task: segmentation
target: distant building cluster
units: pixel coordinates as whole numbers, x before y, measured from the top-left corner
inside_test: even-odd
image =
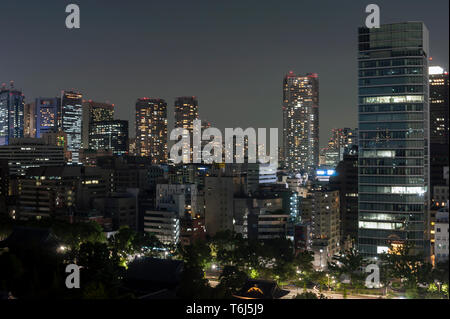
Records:
[[[354,246],[368,258],[387,252],[392,244],[414,243],[416,249],[435,262],[448,260],[448,153],[448,73],[439,67],[429,67],[428,31],[423,23],[386,24],[377,29],[360,28],[358,35],[358,128],[334,128],[326,148],[319,148],[319,74],[296,75],[291,71],[284,77],[282,106],[283,130],[278,167],[271,164],[251,163],[175,164],[170,161],[168,149],[168,104],[163,98],[141,97],[135,102],[135,135],[130,137],[128,121],[114,118],[115,104],[85,100],[83,93],[74,90],[62,91],[58,97],[39,97],[30,103],[13,82],[0,87],[0,213],[22,220],[53,218],[70,221],[96,221],[108,232],[123,226],[156,235],[163,243],[189,245],[196,240],[227,230],[242,234],[244,238],[259,240],[286,238],[294,242],[296,251],[314,251],[314,265],[322,270],[335,254]],[[175,127],[186,129],[192,139],[193,122],[200,119],[198,98],[194,96],[182,96],[174,101]],[[245,157],[248,157],[248,140],[244,139]],[[202,122],[202,130],[211,126],[208,122]],[[189,158],[197,150],[190,146]]]

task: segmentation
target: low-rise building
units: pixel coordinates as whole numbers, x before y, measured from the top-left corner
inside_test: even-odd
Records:
[[[59,146],[47,143],[44,139],[39,138],[18,138],[16,139],[12,138],[9,145],[0,146],[0,160],[6,160],[8,163],[10,175],[25,176],[27,169],[35,167],[58,166],[62,166],[65,164],[64,149]]]
[[[234,188],[233,177],[229,176],[210,176],[205,178],[205,219],[206,231],[208,235],[213,236],[218,232],[228,230],[233,231],[233,208]]]
[[[97,210],[101,211],[106,218],[112,218],[112,226],[113,230],[117,230],[123,226],[127,226],[134,230],[137,230],[137,202],[136,198],[133,194],[129,193],[112,193],[105,197],[98,198],[94,199],[94,203],[93,205]]]
[[[161,210],[146,210],[144,214],[144,231],[148,233],[153,234],[165,245],[178,245],[180,238],[180,218],[177,213],[173,211]]]
[[[106,185],[100,169],[78,166],[61,166],[53,167],[46,167],[32,168],[28,169],[26,176],[21,176],[17,181],[17,218],[24,219],[48,217],[52,216],[60,218],[69,218],[78,212],[91,208],[94,199],[100,197],[105,197],[107,193]]]
[[[272,212],[262,209],[256,208],[251,211],[247,218],[248,226],[248,231],[247,231],[249,239],[265,240],[274,239],[285,239],[287,234],[288,226],[288,220],[290,216],[282,211]]]
[[[185,214],[185,216],[180,219],[180,240],[181,244],[185,246],[190,245],[195,242],[199,240],[204,240],[206,237],[206,232],[204,220],[200,215],[194,216],[193,218],[191,214]]]
[[[339,252],[340,248],[340,210],[339,191],[333,191],[321,189],[319,190],[311,190],[308,196],[302,202],[302,222],[309,222],[311,226],[311,238],[313,242],[313,246],[323,246],[326,241],[326,245],[327,257],[330,261],[333,256]],[[319,249],[325,251],[323,247]],[[319,241],[319,244],[315,243]]]

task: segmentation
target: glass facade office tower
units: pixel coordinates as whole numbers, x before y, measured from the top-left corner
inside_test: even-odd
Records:
[[[89,149],[96,150],[105,150],[103,149],[111,150],[113,155],[123,155],[128,154],[128,121],[122,120],[114,120],[112,121],[102,121],[96,122],[91,124],[89,135]]]
[[[430,168],[430,191],[434,193],[434,186],[442,185],[446,184],[443,171],[445,166],[449,166],[449,75],[443,68],[437,67],[430,67],[430,88]]]
[[[158,164],[167,163],[168,157],[167,138],[167,103],[162,99],[139,98],[136,104],[136,146],[138,156],[146,157],[150,157],[152,164]]]
[[[61,99],[56,97],[54,98],[37,98],[35,102],[36,112],[36,137],[39,138],[45,133],[56,133],[61,126]]]
[[[285,167],[292,172],[299,172],[303,171],[308,173],[313,174],[318,165],[319,157],[319,84],[318,75],[314,73],[310,73],[305,76],[299,76],[291,72],[284,77],[283,90],[283,144]]]
[[[378,28],[359,28],[359,157],[359,249],[365,256],[375,256],[389,250],[391,246],[402,245],[406,242],[413,244],[417,250],[429,254],[428,206],[429,196],[429,164],[428,160],[429,152],[428,137],[429,133],[428,116],[428,31],[425,25],[419,22],[409,22],[385,25]]]
[[[82,147],[86,149],[89,148],[89,138],[92,128],[93,123],[105,121],[114,121],[114,104],[104,103],[89,100],[87,101],[83,101],[83,109],[82,132]]]
[[[61,98],[62,120],[62,129],[67,135],[67,151],[71,152],[71,163],[79,163],[79,151],[81,147],[82,119],[82,94],[78,92],[70,91],[63,91]]]
[[[24,96],[21,91],[14,88],[13,82],[12,81],[8,89],[4,83],[0,90],[0,145],[8,145],[11,138],[20,138],[24,137]]]

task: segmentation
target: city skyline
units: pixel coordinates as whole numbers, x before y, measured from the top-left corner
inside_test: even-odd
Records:
[[[337,299],[449,299],[449,141],[448,6],[446,0],[365,3],[361,2],[254,1],[221,3],[201,0],[186,2],[133,1],[124,5],[104,0],[63,4],[56,0],[40,5],[26,0],[2,5],[0,24],[6,31],[5,48],[0,54],[0,162],[0,299],[142,299],[202,300]]]
[[[46,14],[33,15],[34,3],[25,0],[6,4],[7,9],[1,12],[0,24],[12,31],[6,36],[11,39],[9,50],[0,52],[2,71],[1,82],[14,80],[17,88],[22,89],[27,103],[40,96],[55,96],[61,90],[74,88],[91,100],[114,103],[116,107],[116,118],[130,121],[130,136],[134,136],[134,105],[137,98],[144,96],[166,99],[169,107],[169,128],[173,127],[173,113],[171,109],[177,96],[198,96],[202,117],[216,127],[282,127],[282,93],[280,86],[284,75],[291,71],[299,74],[318,73],[321,80],[320,146],[325,147],[332,127],[356,127],[357,119],[355,44],[358,26],[362,25],[366,16],[364,3],[327,4],[332,14],[319,12],[316,4],[301,2],[288,2],[282,7],[275,3],[259,3],[255,9],[249,3],[241,4],[233,3],[222,8],[220,4],[147,4],[139,3],[132,8],[139,12],[159,12],[158,17],[151,19],[139,19],[141,13],[131,12],[117,4],[108,4],[108,12],[103,11],[102,2],[91,3],[78,1],[82,12],[82,28],[71,32],[64,28],[63,5],[51,0],[44,5]],[[408,7],[379,0],[382,23],[417,20],[425,23],[430,28],[432,65],[440,65],[448,70],[448,20],[444,16],[448,10],[447,1],[433,1],[434,9],[429,11],[429,4],[422,4],[417,1],[408,2]],[[25,49],[31,45],[48,46],[55,37],[71,41],[71,46],[39,51]],[[18,6],[26,18],[16,21],[5,14]],[[14,39],[17,32],[27,34],[20,44]],[[336,47],[333,58],[328,57],[328,46]],[[190,12],[192,23],[188,23],[183,14]],[[155,24],[166,18],[162,28],[155,28]],[[78,44],[81,50],[71,50],[73,44]],[[33,81],[34,74],[39,74],[40,82]],[[211,25],[210,31],[205,32],[204,25]],[[124,17],[117,20],[119,9]],[[322,19],[328,19],[324,27]]]

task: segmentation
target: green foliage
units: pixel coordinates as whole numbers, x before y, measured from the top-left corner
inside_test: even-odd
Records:
[[[347,299],[348,297],[348,293],[346,287],[344,287],[343,290],[343,299]]]
[[[361,269],[363,266],[363,258],[356,249],[350,249],[343,252],[339,256],[334,256],[332,262],[328,263],[328,270],[338,278],[344,275],[348,275],[350,278],[350,283],[358,285],[365,276],[361,273]]]
[[[224,232],[219,232],[212,238],[211,243],[211,249],[214,253],[215,260],[222,266],[239,264],[241,267],[245,261],[243,253],[240,249],[244,249],[245,241],[242,236],[231,231],[222,231]]]
[[[180,258],[188,265],[202,269],[206,269],[206,265],[210,263],[212,259],[211,256],[211,249],[209,245],[205,242],[201,241],[196,241],[196,242],[188,246],[179,245],[177,249],[177,253]]]
[[[425,285],[433,282],[432,267],[430,263],[424,261],[424,257],[414,253],[412,244],[406,244],[396,248],[392,248],[391,253],[382,255],[381,259],[382,267],[381,271],[384,282],[394,279],[401,279],[404,287],[413,289],[415,287],[419,284],[423,284]]]
[[[248,278],[246,273],[240,270],[235,266],[225,266],[219,278],[220,282],[217,288],[223,288],[226,293],[230,296],[237,292],[241,289]]]
[[[132,243],[133,251],[141,253],[146,256],[151,257],[156,257],[158,253],[156,252],[154,248],[162,249],[164,246],[158,238],[153,234],[145,232],[143,233],[136,233],[133,239]]]
[[[313,282],[317,284],[319,286],[319,290],[321,290],[325,289],[328,285],[328,280],[327,273],[324,271],[314,271],[309,275],[309,279]]]
[[[50,226],[52,232],[63,245],[68,246],[72,250],[78,250],[82,243],[91,242],[106,242],[106,238],[104,234],[101,226],[96,222],[92,221],[84,223],[71,223],[59,221],[53,221]]]
[[[448,298],[449,298],[449,287],[448,283],[444,284],[443,284],[441,288],[441,291],[444,295],[445,296]]]
[[[53,248],[33,246],[29,247],[13,247],[8,251],[0,253],[0,289],[10,292],[16,297],[21,299],[34,298],[82,298],[93,299],[120,298],[127,295],[120,295],[119,290],[125,269],[119,265],[124,265],[128,257],[138,253],[142,255],[151,256],[155,254],[153,247],[164,247],[154,235],[144,233],[140,235],[127,227],[121,228],[118,233],[107,241],[100,225],[94,222],[73,224],[51,219],[44,219],[40,221],[12,221],[11,227],[18,226],[37,227],[50,229],[58,242],[67,247],[66,253],[56,252]],[[70,263],[75,263],[81,267],[80,271],[81,289],[67,289],[65,285],[65,266]]]
[[[83,289],[82,298],[85,299],[106,299],[108,298],[108,294],[106,293],[104,285],[100,282],[89,282],[85,288]]]
[[[411,288],[407,288],[405,292],[405,295],[407,299],[418,299],[420,298],[419,289],[416,287],[409,287]]]
[[[0,289],[10,292],[16,297],[21,299],[48,298],[52,298],[60,296],[62,291],[60,285],[58,288],[58,278],[63,277],[63,271],[59,266],[62,262],[57,254],[34,247],[20,248],[16,247],[6,252],[3,252],[0,256]]]
[[[295,258],[295,263],[298,265],[299,271],[306,273],[312,272],[313,270],[313,265],[314,257],[312,252],[304,251],[306,252],[300,252]]]
[[[249,270],[249,277],[253,279],[255,279],[259,277],[259,273],[255,268],[254,270],[253,268]]]
[[[318,295],[312,292],[308,292],[306,291],[293,297],[293,299],[329,299],[322,294],[320,294]]]
[[[187,264],[184,269],[180,285],[177,291],[177,297],[184,299],[208,299],[213,298],[211,294],[212,290],[206,278],[204,278],[204,272],[200,267]]]
[[[434,293],[438,292],[438,288],[436,284],[432,283],[432,285],[431,283],[427,289],[427,291],[431,293]]]
[[[448,286],[449,280],[449,262],[442,262],[444,263],[440,263],[436,264],[436,265],[432,272],[433,279],[434,279],[441,283],[445,284],[445,282]]]
[[[81,245],[76,259],[79,266],[81,266],[81,284],[83,296],[88,295],[99,295],[102,289],[107,292],[108,298],[116,298],[118,295],[118,289],[120,285],[119,275],[124,270],[119,266],[120,262],[120,256],[111,251],[108,247],[106,243],[94,243],[88,242]],[[89,290],[86,293],[85,289]]]
[[[315,293],[311,292],[304,292],[302,293],[297,295],[292,298],[294,299],[319,299],[318,297]]]
[[[119,230],[115,235],[111,236],[108,240],[108,245],[109,249],[119,256],[121,265],[126,267],[128,262],[129,258],[138,254],[149,257],[155,257],[157,254],[153,248],[163,248],[163,244],[153,234],[143,233],[138,233],[131,229],[127,226],[122,226]]]

